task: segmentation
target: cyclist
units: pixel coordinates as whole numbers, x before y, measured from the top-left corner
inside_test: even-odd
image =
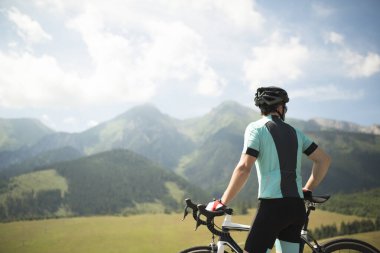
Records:
[[[232,200],[245,184],[249,176],[252,167],[254,163],[258,174],[259,188],[258,192],[259,204],[258,209],[244,247],[245,252],[256,253],[268,253],[275,243],[277,252],[290,253],[299,252],[300,234],[305,219],[304,190],[309,193],[315,189],[325,176],[330,164],[330,157],[301,131],[296,129],[284,122],[287,109],[286,103],[290,101],[287,92],[280,88],[271,86],[258,88],[254,98],[255,104],[261,109],[262,118],[249,124],[245,130],[243,151],[240,160],[234,170],[228,186],[221,199],[209,203],[206,209],[214,211],[226,205]],[[301,158],[303,152],[313,161],[312,171],[307,183],[302,188],[301,167]]]

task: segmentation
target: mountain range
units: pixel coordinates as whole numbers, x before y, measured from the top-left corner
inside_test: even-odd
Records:
[[[0,119],[0,151],[12,151],[27,146],[32,145],[42,137],[53,133],[54,131],[49,128],[36,119]]]
[[[119,214],[126,215],[147,212],[169,212],[178,209],[186,195],[195,199],[203,199],[208,194],[190,184],[186,180],[172,172],[162,168],[157,164],[136,153],[126,150],[117,149],[68,161],[53,164],[32,172],[12,177],[7,183],[0,188],[0,220],[5,220],[38,218],[86,215]]]
[[[225,127],[232,126],[238,130],[240,135],[248,123],[259,118],[259,113],[247,107],[242,106],[234,102],[226,102],[213,109],[207,114],[201,117],[185,120],[179,120],[162,113],[156,108],[149,104],[136,107],[112,119],[80,133],[54,132],[35,119],[0,119],[0,171],[6,168],[45,153],[67,147],[71,147],[84,156],[116,148],[129,149],[158,162],[167,168],[174,169],[178,164],[179,159],[201,145],[209,137]],[[294,119],[288,119],[290,124],[305,131],[332,131],[376,134],[380,134],[380,126],[376,125],[365,127],[353,123],[324,119],[313,119],[306,121]]]
[[[149,202],[171,207],[170,211],[178,207],[178,196],[195,195],[200,199],[205,199],[210,196],[220,197],[240,156],[244,130],[248,123],[261,117],[258,112],[232,101],[223,103],[203,116],[185,120],[178,120],[163,113],[150,104],[135,107],[112,119],[80,133],[55,132],[34,119],[0,119],[0,216],[2,203],[4,213],[9,214],[9,206],[21,205],[29,198],[31,203],[41,198],[55,204],[54,212],[49,209],[38,213],[82,215],[105,213],[137,212],[143,203]],[[347,193],[380,187],[378,165],[380,161],[380,126],[363,127],[353,123],[322,119],[313,119],[306,121],[295,119],[287,119],[288,123],[304,131],[332,156],[333,162],[328,176],[321,186],[319,191],[332,193],[336,192]],[[43,171],[50,171],[49,181],[57,182],[66,181],[66,188],[54,186],[44,190],[25,186],[25,182],[41,175],[45,175]],[[239,198],[244,199],[254,199],[257,194],[256,172],[251,177]],[[137,176],[130,180],[132,171],[141,171],[148,167],[153,167],[150,180],[143,181]],[[305,180],[310,173],[311,162],[304,158],[303,167],[303,176]],[[86,194],[86,189],[105,197],[96,208],[93,202],[96,195]],[[145,187],[139,196],[139,185]],[[106,199],[114,199],[108,206]],[[133,182],[133,187],[129,187],[127,182]],[[155,188],[152,181],[160,185]],[[152,196],[144,199],[141,195]],[[20,177],[25,179],[18,184]],[[79,202],[82,209],[76,207]]]

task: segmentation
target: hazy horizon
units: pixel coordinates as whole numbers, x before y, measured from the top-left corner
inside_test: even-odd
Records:
[[[114,119],[126,113],[131,110],[135,109],[139,107],[147,106],[151,106],[157,109],[161,113],[170,117],[177,120],[189,120],[194,119],[205,116],[209,113],[214,109],[224,104],[229,103],[236,103],[241,106],[248,108],[246,109],[251,109],[253,113],[260,113],[260,111],[256,108],[251,107],[241,104],[236,101],[231,100],[222,101],[222,102],[214,107],[213,107],[208,111],[202,114],[189,117],[185,117],[183,118],[174,116],[166,112],[161,109],[156,105],[152,103],[145,103],[139,104],[127,109],[124,111],[115,115],[110,115],[110,117],[98,123],[81,130],[75,131],[64,131],[59,129],[55,129],[50,126],[45,124],[41,119],[30,117],[12,117],[4,118],[0,117],[0,119],[36,119],[48,127],[57,132],[78,133],[83,132],[97,126],[97,125]],[[353,124],[364,127],[380,126],[380,124],[376,124],[368,125],[360,124],[350,121],[340,120],[329,118],[318,117],[314,117],[306,119],[303,119],[286,115],[286,120],[290,119],[297,120],[301,120],[305,121],[319,119],[336,121],[340,122]]]

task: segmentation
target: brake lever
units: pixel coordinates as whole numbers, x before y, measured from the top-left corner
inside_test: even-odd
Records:
[[[182,219],[182,221],[184,221],[189,212],[188,211],[188,207],[187,204],[184,210],[184,215]]]
[[[197,217],[195,231],[196,231],[201,224],[202,224],[200,218],[201,213],[199,212],[198,211]]]

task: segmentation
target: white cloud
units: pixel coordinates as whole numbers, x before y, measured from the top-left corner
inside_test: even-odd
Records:
[[[41,7],[48,10],[59,11],[64,11],[65,7],[66,6],[72,1],[68,0],[63,1],[59,0],[34,0],[37,6]]]
[[[216,74],[208,64],[207,54],[203,46],[202,37],[188,26],[179,21],[167,22],[151,20],[146,16],[145,21],[146,23],[138,35],[134,34],[128,35],[128,30],[126,35],[111,33],[102,28],[106,25],[102,21],[102,16],[98,13],[93,13],[94,10],[90,9],[81,16],[70,22],[69,26],[80,31],[96,68],[96,72],[93,78],[92,82],[98,92],[104,82],[111,83],[117,89],[116,93],[121,95],[125,98],[146,100],[154,94],[158,86],[169,80],[176,80],[180,83],[190,79],[198,78],[199,87],[210,83],[210,73]],[[104,90],[98,94],[103,96],[108,93],[114,93],[110,86],[106,85]],[[217,82],[222,82],[222,78],[214,77],[212,81]],[[209,91],[200,93],[204,95],[210,95]],[[223,87],[215,82],[214,86]]]
[[[244,28],[251,28],[255,30],[261,30],[264,22],[264,18],[255,8],[255,2],[250,0],[236,0],[232,2],[229,0],[215,0],[210,2],[215,3],[216,7],[223,11],[223,12],[237,27]],[[205,0],[208,1],[210,0]]]
[[[317,101],[340,100],[356,100],[361,99],[364,95],[364,90],[352,90],[344,89],[335,85],[331,84],[332,85],[320,86],[315,85],[314,87],[293,90],[289,91],[290,96],[291,95],[290,99],[299,98],[305,98],[312,101]]]
[[[344,36],[338,33],[334,32],[330,32],[326,33],[325,37],[325,41],[326,43],[330,43],[339,45],[343,45],[344,43]]]
[[[52,36],[45,32],[39,23],[27,15],[20,12],[17,8],[13,7],[8,10],[8,17],[11,21],[15,23],[18,29],[17,30],[18,35],[28,43],[34,44],[52,40]]]
[[[42,123],[53,129],[56,129],[57,126],[56,125],[52,119],[46,114],[44,114],[40,116],[40,121],[41,119]]]
[[[74,117],[67,117],[63,119],[63,123],[69,125],[74,125],[78,124],[78,119],[77,119]]]
[[[79,72],[70,72],[62,68],[56,56],[44,54],[35,54],[27,48],[23,52],[21,47],[9,48],[9,52],[0,51],[0,82],[0,105],[10,107],[29,106],[99,104],[118,102],[145,102],[151,98],[165,85],[185,85],[204,96],[217,96],[222,94],[227,82],[211,65],[209,52],[205,44],[205,36],[192,26],[197,25],[192,13],[205,14],[211,10],[228,19],[241,29],[258,29],[264,18],[255,10],[252,1],[242,0],[231,4],[227,1],[202,1],[190,4],[186,1],[173,2],[164,0],[151,2],[147,7],[146,2],[114,0],[110,2],[98,1],[69,2],[56,0],[48,3],[42,0],[37,0],[37,6],[51,10],[58,10],[62,18],[66,17],[66,28],[81,35],[92,64],[89,71],[84,74]],[[24,39],[32,43],[43,42],[52,38],[30,17],[20,13],[17,9],[12,8],[8,16],[17,23]],[[71,15],[65,15],[65,10],[69,11]],[[24,20],[23,23],[16,20]]]
[[[346,50],[340,54],[343,61],[346,72],[349,77],[356,78],[365,77],[369,77],[380,72],[380,57],[377,53],[370,52],[365,56],[350,50]]]
[[[217,96],[221,94],[223,90],[226,86],[227,85],[225,81],[219,77],[218,76],[213,69],[207,67],[201,72],[202,78],[198,85],[197,90],[199,94],[211,96]]]
[[[33,50],[22,51],[20,44],[12,44],[8,52],[0,51],[0,105],[9,107],[26,106],[101,104],[109,104],[115,102],[145,102],[169,86],[184,86],[203,96],[221,96],[228,83],[222,68],[228,63],[220,63],[222,55],[233,57],[235,72],[244,56],[240,55],[232,56],[236,51],[238,55],[244,50],[234,49],[232,54],[218,54],[216,59],[214,54],[228,51],[227,45],[235,45],[233,39],[214,44],[210,43],[236,34],[241,37],[237,42],[239,46],[247,47],[247,42],[252,43],[246,36],[258,35],[256,39],[262,39],[261,34],[255,32],[262,30],[265,19],[255,8],[255,1],[245,0],[230,1],[226,0],[172,1],[168,0],[144,1],[101,0],[69,1],[57,0],[51,1],[35,0],[38,6],[45,9],[59,11],[60,18],[64,20],[67,31],[79,35],[83,42],[91,64],[85,73],[67,71],[63,68],[56,55],[32,54]],[[267,40],[258,45],[253,44],[251,52],[243,63],[244,80],[254,89],[259,85],[280,85],[299,80],[309,69],[308,61],[311,57],[311,49],[301,42],[300,36],[286,37],[275,31]],[[353,78],[370,76],[380,71],[380,57],[377,53],[360,54],[346,48],[344,36],[336,31],[331,31],[325,34],[325,42],[341,46],[331,54],[337,59],[321,59],[328,66],[336,65],[331,72],[335,74],[344,67],[346,75]],[[8,16],[17,26],[18,32],[28,43],[35,44],[53,39],[33,18],[22,13],[14,7],[8,11]],[[321,16],[331,15],[334,10],[325,5],[316,4],[311,7]],[[210,39],[209,31],[214,32],[215,38]],[[339,65],[337,61],[345,63]]]
[[[91,121],[88,121],[86,125],[87,125],[88,128],[94,127],[98,125],[99,123],[100,122],[93,120],[89,120]]]
[[[48,55],[36,56],[28,52],[4,54],[0,50],[0,105],[7,107],[40,107],[48,105],[53,107],[72,106],[87,104],[95,104],[110,103],[119,101],[139,102],[144,101],[152,95],[153,86],[149,87],[147,81],[143,80],[144,76],[139,80],[133,73],[129,76],[119,62],[110,62],[105,67],[99,66],[92,75],[85,77],[81,77],[77,73],[64,71],[60,66],[55,58]]]
[[[302,67],[307,61],[309,56],[309,52],[308,48],[300,43],[298,37],[293,37],[287,40],[281,38],[278,34],[274,34],[269,42],[262,46],[252,47],[252,55],[244,64],[245,77],[253,90],[261,85],[266,85],[270,84],[275,85],[285,83],[290,80],[297,80],[303,73]]]
[[[328,17],[334,14],[335,13],[335,9],[332,8],[332,7],[325,4],[319,3],[313,3],[312,6],[313,12],[318,16],[324,18]]]
[[[79,81],[78,77],[69,73],[64,73],[53,57],[46,55],[40,57],[36,57],[30,53],[26,52],[22,53],[15,53],[5,54],[0,51],[0,105],[7,107],[41,106],[44,105],[59,105],[67,102],[68,98],[71,102],[79,97],[82,92],[77,87]]]
[[[380,72],[380,58],[379,54],[373,52],[369,52],[365,55],[359,53],[353,50],[346,45],[344,37],[342,34],[335,32],[328,32],[324,34],[325,39],[325,43],[331,43],[339,46],[339,48],[331,51],[324,56],[327,57],[326,62],[332,63],[334,59],[338,60],[335,65],[335,69],[337,73],[341,73],[342,76],[353,78],[358,78],[369,77]]]

